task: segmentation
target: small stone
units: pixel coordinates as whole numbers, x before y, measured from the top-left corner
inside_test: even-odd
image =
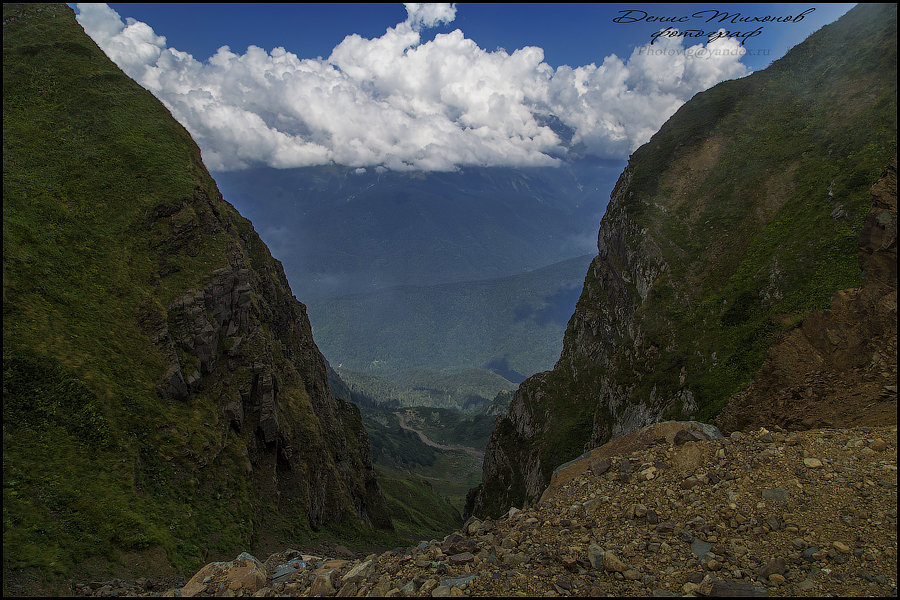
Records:
[[[469,552],[464,552],[462,553],[456,554],[449,557],[449,561],[453,564],[463,564],[474,561],[474,555]]]
[[[354,597],[358,590],[357,584],[353,581],[346,583],[341,587],[337,593],[337,597]]]
[[[452,587],[460,587],[471,582],[475,580],[477,576],[473,574],[463,576],[450,578],[445,578],[441,580],[440,585],[444,585]]]
[[[640,572],[634,569],[627,569],[621,573],[626,580],[636,581],[641,579],[641,575]]]
[[[680,487],[683,489],[691,489],[695,487],[700,485],[701,483],[698,478],[693,477],[689,477],[681,482]]]
[[[332,583],[330,576],[324,574],[316,576],[309,590],[309,596],[329,596],[335,594],[335,590]]]
[[[451,593],[451,586],[441,585],[436,587],[435,587],[431,593],[431,597],[450,597]]]
[[[770,559],[766,566],[761,569],[759,574],[759,578],[764,581],[769,579],[772,574],[778,574],[780,575],[786,572],[787,568],[785,558],[777,557]]]
[[[611,459],[608,457],[600,459],[593,459],[590,463],[590,467],[594,474],[598,476],[604,474],[610,469],[611,465]]]
[[[803,461],[804,465],[809,468],[819,468],[823,466],[822,462],[816,458],[804,458]]]
[[[769,576],[769,582],[775,585],[780,586],[784,584],[786,580],[784,576],[780,574],[774,573]]]
[[[849,546],[844,543],[836,540],[833,544],[834,548],[838,550],[841,554],[849,554],[851,550]]]
[[[628,516],[632,518],[643,518],[647,513],[648,509],[644,504],[636,503],[629,506],[628,512]]]
[[[701,557],[710,551],[712,547],[712,545],[699,539],[694,539],[691,543],[691,550],[696,556]]]
[[[768,590],[759,586],[739,582],[714,580],[709,587],[708,596],[719,597],[735,597],[739,596],[748,597],[768,597]]]
[[[805,579],[797,584],[797,588],[801,590],[806,591],[812,590],[815,586],[814,582],[809,579]]]
[[[419,591],[420,595],[428,595],[440,584],[437,580],[433,578],[426,580],[422,585]]]
[[[656,530],[659,533],[669,533],[673,532],[676,526],[675,522],[662,522],[657,525]]]
[[[511,566],[517,566],[525,563],[529,561],[530,557],[524,554],[511,553],[503,557],[502,562],[504,565]]]
[[[623,572],[628,569],[628,566],[611,552],[606,552],[603,556],[603,566],[606,571],[611,572]]]
[[[778,501],[787,501],[789,498],[789,493],[787,490],[780,488],[775,488],[771,489],[763,489],[761,492],[761,497],[765,499],[770,499]]]
[[[347,582],[356,578],[363,579],[371,575],[374,570],[374,564],[372,560],[367,560],[356,565],[346,574],[342,576],[341,581],[343,582]]]
[[[604,550],[599,546],[595,544],[591,544],[588,549],[588,557],[590,563],[594,569],[599,570],[603,567],[603,562]]]
[[[871,443],[869,447],[873,450],[877,452],[882,452],[887,448],[887,444],[883,439],[877,438]]]

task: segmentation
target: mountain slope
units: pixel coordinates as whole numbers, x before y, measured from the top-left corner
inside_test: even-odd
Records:
[[[896,423],[897,337],[897,182],[895,156],[894,161],[872,188],[873,205],[865,220],[859,242],[859,265],[864,275],[859,289],[838,291],[827,310],[813,312],[769,349],[765,362],[753,381],[732,398],[716,419],[716,425],[724,431],[754,428],[766,423],[790,428],[875,425]]]
[[[224,200],[202,163],[198,146],[157,100],[122,73],[83,32],[66,5],[5,5],[4,9],[3,104],[3,348],[4,591],[29,568],[66,574],[85,564],[112,565],[132,575],[151,561],[180,568],[248,546],[262,548],[331,528],[351,532],[391,525],[377,482],[358,408],[330,395],[324,359],[314,344],[305,307],[294,298],[282,269],[245,218]]]
[[[616,186],[599,231],[598,254],[589,269],[582,294],[566,332],[561,356],[554,369],[522,383],[487,447],[482,488],[472,493],[469,511],[494,516],[512,505],[534,502],[548,482],[553,467],[611,439],[653,421],[675,418],[712,419],[761,366],[768,350],[781,333],[813,311],[827,307],[836,291],[860,284],[856,242],[871,202],[869,189],[896,152],[896,6],[863,4],[812,36],[766,70],[740,80],[725,82],[692,98],[631,158]]]

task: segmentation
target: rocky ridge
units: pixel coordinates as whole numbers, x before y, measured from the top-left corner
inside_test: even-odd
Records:
[[[672,422],[652,425],[622,437],[557,470],[541,501],[531,509],[514,509],[498,519],[469,519],[463,528],[442,539],[356,559],[316,556],[293,549],[274,554],[263,562],[244,553],[234,561],[208,564],[180,588],[148,591],[146,582],[99,582],[74,585],[76,594],[99,596],[127,593],[156,596],[585,596],[680,596],[749,595],[754,596],[897,595],[897,427],[893,426],[789,432],[778,427],[719,437],[714,427]]]

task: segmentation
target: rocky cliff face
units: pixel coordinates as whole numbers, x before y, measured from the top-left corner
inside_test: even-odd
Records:
[[[331,395],[325,361],[315,345],[304,305],[293,297],[280,262],[273,258],[252,227],[222,196],[203,165],[198,147],[157,100],[127,77],[87,37],[65,5],[8,5],[4,5],[4,249],[4,575],[35,567],[63,573],[94,554],[119,563],[118,552],[129,553],[127,568],[133,570],[161,547],[166,562],[179,568],[239,547],[269,548],[325,527],[339,526],[350,532],[369,527],[392,527],[375,475],[358,408]]]
[[[869,190],[896,149],[896,9],[861,5],[831,26],[825,27],[764,71],[716,86],[687,102],[646,145],[635,151],[614,189],[598,235],[598,254],[588,271],[580,300],[566,331],[562,355],[552,371],[535,375],[520,386],[505,417],[499,419],[486,452],[482,486],[471,492],[466,512],[481,516],[501,514],[512,505],[534,504],[548,483],[554,467],[611,439],[665,418],[711,420],[762,366],[769,348],[812,312],[827,307],[836,291],[860,285],[856,245],[872,203]]]
[[[160,277],[166,277],[166,263],[180,252],[201,245],[203,235],[232,233],[224,252],[227,265],[203,275],[200,287],[186,290],[163,310],[150,300],[137,312],[141,327],[167,362],[156,389],[160,398],[187,403],[213,390],[223,418],[222,425],[245,444],[251,471],[262,470],[266,485],[275,489],[281,513],[302,498],[309,524],[314,527],[356,516],[369,526],[390,527],[390,521],[375,478],[368,441],[357,406],[331,396],[324,358],[316,347],[304,305],[292,296],[280,262],[272,258],[250,224],[236,215],[220,212],[225,200],[212,201],[200,187],[191,198],[175,206],[159,205],[142,225],[149,232],[169,230],[150,245],[159,252]]]

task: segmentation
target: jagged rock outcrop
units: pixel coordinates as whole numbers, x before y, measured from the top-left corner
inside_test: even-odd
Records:
[[[486,451],[482,484],[468,495],[466,513],[484,517],[536,502],[557,465],[646,424],[668,419],[712,420],[762,366],[768,349],[801,319],[827,306],[836,291],[858,286],[861,274],[855,258],[863,220],[872,205],[869,189],[896,151],[896,8],[861,4],[835,23],[820,30],[767,69],[697,94],[633,155],[613,191],[598,236],[598,253],[586,275],[583,292],[566,331],[561,357],[552,371],[529,377],[516,392],[506,416],[498,419]],[[896,364],[896,344],[884,346],[889,362]],[[894,371],[886,369],[875,382],[880,390]]]

